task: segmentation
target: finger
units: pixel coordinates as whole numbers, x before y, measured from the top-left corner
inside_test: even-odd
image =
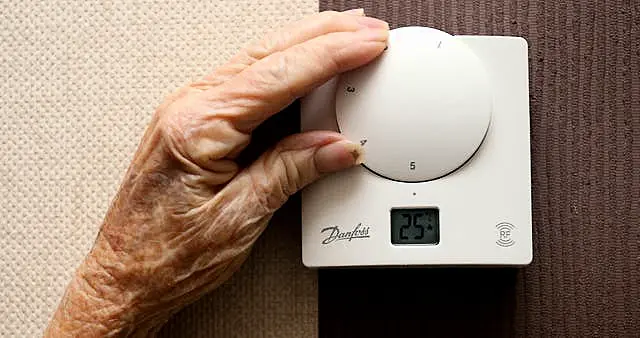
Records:
[[[291,136],[283,140],[271,150],[265,153],[250,166],[240,172],[225,189],[231,189],[252,187],[254,202],[265,209],[267,213],[274,211],[282,206],[291,195],[320,178],[326,175],[344,170],[362,163],[363,155],[362,147],[358,144],[351,142],[338,133],[326,131],[312,131]]]
[[[199,112],[206,110],[195,99],[189,102],[181,101],[168,115],[172,118],[165,118],[163,125],[166,135],[166,143],[173,156],[189,167],[191,172],[202,174],[202,169],[216,175],[215,184],[226,183],[236,172],[236,164],[232,160],[249,144],[251,136],[247,133],[243,133],[237,130],[231,122],[225,119],[208,116]]]
[[[326,11],[315,14],[285,26],[281,29],[268,35],[259,41],[244,48],[240,52],[230,59],[228,63],[205,77],[205,81],[214,81],[221,82],[240,72],[252,64],[271,54],[285,50],[295,45],[332,32],[353,31],[364,28],[388,28],[388,23],[375,18],[365,17],[362,8],[343,12]]]
[[[364,29],[353,32],[340,32],[327,34],[294,46],[284,51],[272,54],[257,62],[220,86],[202,93],[211,104],[211,111],[217,116],[229,118],[240,131],[249,132],[270,117],[313,88],[319,86],[338,74],[361,66],[370,62],[384,50],[389,33],[387,29]]]

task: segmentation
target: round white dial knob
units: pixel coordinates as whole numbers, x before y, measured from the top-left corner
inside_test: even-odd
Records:
[[[435,29],[424,27],[404,27],[391,30],[387,50],[370,64],[341,75],[336,92],[336,117],[340,131],[347,137],[364,145],[366,155],[364,166],[383,177],[404,182],[420,182],[439,178],[454,171],[465,163],[476,151],[485,137],[490,122],[493,101],[490,81],[481,61],[470,48],[449,34]]]

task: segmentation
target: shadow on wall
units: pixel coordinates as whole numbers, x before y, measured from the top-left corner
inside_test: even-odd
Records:
[[[319,315],[319,338],[396,337],[400,338],[429,337],[512,337],[514,320],[513,316],[516,300],[515,287],[518,274],[518,269],[480,269],[411,268],[407,269],[356,269],[320,270],[319,275],[320,294]]]

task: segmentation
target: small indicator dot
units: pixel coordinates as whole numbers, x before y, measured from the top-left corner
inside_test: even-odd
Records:
[[[413,192],[413,196],[416,196],[416,194],[417,193]]]

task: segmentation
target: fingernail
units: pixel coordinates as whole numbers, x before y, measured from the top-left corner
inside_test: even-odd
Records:
[[[346,140],[343,140],[326,145],[317,150],[315,157],[316,166],[319,171],[325,173],[335,172],[349,168],[362,163],[363,161],[363,150],[361,146]]]
[[[362,17],[357,17],[356,19],[359,24],[369,28],[372,28],[389,29],[389,24],[386,22],[382,20],[376,18],[364,16],[360,16]]]
[[[363,15],[364,13],[364,9],[362,8],[355,8],[357,9],[353,9],[347,10],[343,12],[344,14],[355,15]]]
[[[358,31],[357,34],[360,34],[361,38],[366,41],[379,41],[383,42],[388,40],[389,35],[389,31],[385,29],[363,29],[365,30]]]

